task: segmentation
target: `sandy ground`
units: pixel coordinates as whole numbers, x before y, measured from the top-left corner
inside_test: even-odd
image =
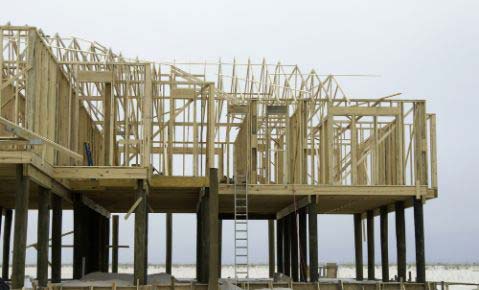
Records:
[[[427,280],[432,281],[464,282],[473,283],[479,283],[479,265],[432,265],[427,267]],[[182,279],[195,277],[195,273],[196,269],[194,265],[174,265],[172,274],[175,278]],[[254,265],[250,267],[250,278],[263,278],[268,276],[268,265]],[[350,265],[340,265],[338,271],[338,277],[343,278],[353,278],[355,274],[354,266]],[[234,276],[234,267],[230,265],[223,265],[222,270],[222,277],[226,278]],[[151,274],[166,272],[163,265],[149,265],[148,273]],[[72,265],[64,265],[62,269],[63,278],[72,278]],[[133,270],[132,265],[119,265],[119,273],[133,274]],[[27,265],[25,273],[30,277],[36,277],[36,268],[34,265]],[[381,269],[379,265],[376,268],[377,278],[381,278]],[[415,268],[409,265],[407,271],[411,271],[414,279]],[[391,266],[390,271],[393,276],[396,271],[396,266]],[[476,289],[471,287],[467,289]],[[367,273],[366,268],[364,273]]]

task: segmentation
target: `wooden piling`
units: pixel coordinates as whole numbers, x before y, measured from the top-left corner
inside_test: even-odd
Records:
[[[38,285],[41,289],[47,286],[48,278],[48,272],[49,264],[48,260],[49,246],[49,232],[50,218],[49,209],[50,191],[44,188],[40,188],[38,194],[38,212],[37,235],[37,275]]]
[[[297,213],[293,212],[290,216],[292,226],[291,227],[291,276],[294,282],[298,282],[299,280],[299,273],[298,260],[299,256],[298,249],[299,249],[298,240],[299,236],[298,235],[298,226]]]
[[[147,282],[147,268],[145,264],[146,259],[147,255],[147,249],[145,246],[145,242],[147,238],[147,222],[148,218],[147,207],[147,195],[148,187],[147,183],[143,180],[137,180],[137,188],[135,194],[135,200],[142,199],[138,206],[136,207],[135,212],[135,221],[134,244],[134,282],[138,281],[138,285],[145,285]]]
[[[316,200],[316,196],[313,196],[311,202],[308,206],[308,215],[309,221],[308,219],[309,233],[309,274],[311,282],[315,282],[319,280],[318,269],[318,243],[317,222],[318,212]]]
[[[307,280],[307,235],[306,208],[302,208],[299,212],[298,217],[299,215],[299,267],[300,281],[302,282],[306,282]]]
[[[166,269],[166,273],[167,273],[171,275],[172,271],[172,214],[170,213],[166,213],[166,263],[165,261]]]
[[[218,169],[214,168],[210,168],[209,175],[209,189],[208,208],[209,210],[208,215],[209,237],[209,269],[208,290],[218,290],[218,257],[219,253],[218,240],[218,217],[219,209],[218,186]]]
[[[85,224],[89,222],[89,216],[86,207],[82,201],[82,197],[80,193],[75,193],[73,200],[74,231],[73,244],[74,244],[73,253],[73,279],[80,279],[83,275],[83,271],[87,269],[85,269],[86,255],[85,251],[88,251],[88,247],[89,243],[88,235],[85,228]]]
[[[384,282],[388,282],[389,280],[389,269],[388,246],[388,211],[387,206],[385,206],[380,208],[380,230],[381,250],[381,254],[382,276],[382,281]]]
[[[284,266],[283,273],[288,276],[291,276],[291,226],[292,228],[291,219],[287,216],[285,217],[284,218],[284,226],[283,245],[284,249],[283,254],[283,258]]]
[[[275,270],[275,254],[274,235],[275,237],[274,228],[274,220],[269,219],[268,222],[268,251],[269,271],[269,278],[273,278]]]
[[[26,241],[27,239],[28,213],[30,178],[23,175],[23,165],[16,165],[16,187],[17,191],[15,197],[15,215],[14,238],[13,252],[12,275],[12,280],[11,289],[19,289],[24,286],[25,274]]]
[[[199,249],[198,269],[199,273],[198,282],[203,283],[208,283],[209,271],[209,227],[208,218],[209,188],[206,188],[204,195],[200,199],[199,217],[198,221],[200,228],[199,232],[200,234],[198,241],[199,243]]]
[[[196,280],[199,281],[201,280],[201,271],[202,273],[201,264],[201,259],[202,255],[201,250],[202,252],[201,241],[202,234],[201,215],[201,197],[200,199],[198,209],[196,216]]]
[[[117,215],[113,215],[112,218],[112,273],[118,273],[118,260],[119,240],[119,216]]]
[[[362,239],[362,234],[361,215],[360,213],[356,213],[355,215],[354,213],[354,230],[355,252],[355,258],[356,276],[356,280],[360,281],[363,280],[363,260]]]
[[[276,222],[276,257],[277,255],[276,264],[277,262],[276,268],[276,272],[281,273],[283,273],[283,223],[283,219],[277,219]]]
[[[218,224],[218,264],[218,277],[221,278],[222,268],[222,240],[223,224],[222,219],[219,219]]]
[[[59,195],[52,194],[51,197],[52,219],[52,241],[51,254],[52,258],[51,269],[51,279],[52,283],[61,283],[61,275],[62,253],[62,199]]]
[[[9,279],[9,273],[10,251],[11,236],[12,216],[12,210],[10,209],[6,209],[5,212],[4,230],[3,243],[3,252],[2,273],[2,277],[5,281]]]
[[[404,201],[399,201],[395,203],[396,225],[396,234],[397,256],[398,280],[401,281],[406,281],[406,239],[405,224]]]
[[[416,281],[420,283],[426,283],[425,254],[424,228],[424,221],[423,206],[422,199],[413,198],[414,208],[414,219],[415,227],[416,261]]]
[[[375,280],[375,251],[374,230],[374,211],[372,210],[368,210],[367,213],[367,241],[368,263],[368,280]]]
[[[100,252],[101,254],[99,263],[101,272],[108,272],[109,270],[109,249],[110,231],[110,218],[100,215],[98,215],[99,219],[99,244]]]

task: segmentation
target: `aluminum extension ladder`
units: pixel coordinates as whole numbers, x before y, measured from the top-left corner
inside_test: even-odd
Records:
[[[248,196],[246,179],[244,178],[235,178],[234,195],[234,263],[235,279],[237,280],[249,278],[249,267],[248,244]]]

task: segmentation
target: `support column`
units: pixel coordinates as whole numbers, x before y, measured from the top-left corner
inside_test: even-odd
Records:
[[[355,215],[354,213],[354,228],[355,250],[355,254],[356,276],[356,280],[360,281],[363,280],[363,260],[362,239],[362,234],[361,215],[360,213],[356,213]]]
[[[276,261],[277,265],[276,268],[276,272],[281,273],[283,273],[283,219],[277,219],[276,222],[276,254],[277,258]]]
[[[424,227],[423,203],[421,199],[413,198],[414,208],[415,237],[416,251],[416,281],[420,283],[426,283],[425,255]]]
[[[389,270],[388,247],[388,211],[387,206],[385,206],[380,208],[380,229],[381,249],[381,253],[382,275],[382,281],[384,282],[388,282],[389,280]]]
[[[38,194],[38,212],[37,235],[37,274],[38,286],[42,288],[46,287],[48,282],[48,269],[49,265],[48,261],[49,243],[49,228],[50,222],[49,209],[50,191],[44,188],[40,188]]]
[[[307,231],[306,226],[307,228],[306,217],[306,208],[302,208],[299,212],[299,259],[300,281],[302,282],[306,282],[307,280]]]
[[[309,227],[309,261],[310,267],[309,271],[310,281],[314,282],[318,281],[319,277],[318,272],[318,241],[317,224],[318,208],[317,210],[316,196],[311,196],[312,200],[308,207]]]
[[[172,214],[170,213],[166,213],[166,264],[166,273],[167,273],[171,275],[172,271]]]
[[[101,255],[99,263],[100,271],[103,272],[108,273],[109,269],[109,253],[110,231],[110,218],[100,215],[98,215],[99,221],[99,248],[100,246]]]
[[[269,219],[271,220],[268,220],[268,246],[269,274],[269,278],[273,278],[275,270],[275,255],[274,236],[275,236],[274,229],[274,220]]]
[[[199,245],[198,260],[197,259],[198,269],[198,282],[203,283],[207,283],[209,275],[209,237],[208,214],[208,205],[209,195],[208,193],[209,189],[207,189],[200,199],[199,214],[198,213],[199,236],[197,241]]]
[[[2,273],[2,277],[5,281],[9,279],[9,272],[10,250],[11,236],[12,214],[12,210],[10,209],[6,209],[5,214],[4,230],[3,245],[3,252]]]
[[[218,169],[214,168],[210,168],[209,177],[210,183],[209,181],[208,216],[209,238],[209,269],[208,290],[218,290],[218,256],[219,252],[218,241],[218,219],[219,209],[218,186]]]
[[[90,215],[88,214],[86,206],[82,203],[82,197],[80,193],[75,193],[73,203],[74,225],[74,233],[73,242],[74,246],[73,251],[73,279],[80,279],[83,275],[86,268],[86,253],[89,247],[89,240],[86,227],[89,222]]]
[[[292,238],[291,246],[291,274],[293,281],[297,282],[299,281],[299,277],[298,256],[299,256],[298,249],[299,249],[298,244],[298,232],[297,215],[294,211],[290,216],[292,226],[291,229],[291,240]]]
[[[51,270],[51,279],[52,283],[60,283],[61,281],[62,247],[62,199],[59,195],[51,194],[52,220],[52,244],[51,253],[52,257]]]
[[[368,266],[368,280],[375,280],[375,252],[374,231],[374,214],[373,210],[368,210],[367,213],[367,234]]]
[[[196,217],[197,222],[196,225],[196,280],[199,282],[201,279],[201,273],[202,272],[201,265],[201,259],[202,255],[201,250],[202,250],[201,243],[202,232],[201,217],[201,200],[200,198],[198,211]]]
[[[11,289],[17,289],[24,287],[25,273],[26,242],[27,237],[28,215],[29,187],[30,180],[28,176],[23,176],[23,165],[16,165],[16,188],[17,190],[15,198],[15,215],[14,238],[13,253],[12,276],[12,282]]]
[[[289,216],[285,216],[284,219],[284,226],[283,245],[284,249],[283,253],[284,265],[284,271],[283,273],[287,276],[291,276],[291,226],[292,228],[291,222]]]
[[[223,224],[222,219],[219,219],[218,226],[218,266],[218,277],[221,278],[222,268],[222,236]]]
[[[119,216],[117,215],[113,215],[112,218],[112,273],[118,273],[118,261],[119,241]]]
[[[399,281],[406,281],[406,239],[405,226],[404,201],[399,201],[395,203],[396,217],[396,229],[397,259],[398,277]]]
[[[147,253],[147,248],[145,247],[147,238],[147,224],[148,220],[147,205],[147,200],[148,184],[143,180],[138,180],[135,198],[137,200],[141,198],[141,201],[135,210],[135,220],[134,243],[134,284],[138,283],[140,285],[145,285],[147,282],[147,269],[146,265]]]

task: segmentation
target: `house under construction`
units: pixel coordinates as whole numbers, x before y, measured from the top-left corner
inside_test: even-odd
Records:
[[[381,263],[384,285],[400,285],[409,289],[426,289],[423,206],[429,200],[437,197],[436,120],[434,114],[426,113],[425,100],[399,99],[394,95],[373,99],[353,99],[346,95],[334,76],[301,71],[299,66],[265,62],[157,63],[125,58],[100,44],[73,37],[50,36],[31,26],[0,26],[0,69],[0,205],[5,216],[3,262],[3,278],[10,279],[14,290],[24,286],[28,209],[38,209],[38,285],[46,288],[50,266],[52,283],[61,283],[62,210],[74,210],[73,278],[95,271],[118,271],[118,217],[111,213],[134,213],[134,276],[139,285],[147,285],[148,213],[167,213],[167,247],[166,270],[171,273],[172,221],[173,213],[197,213],[197,276],[193,286],[199,289],[217,289],[221,263],[221,220],[234,220],[235,277],[244,283],[248,277],[248,220],[259,219],[268,220],[269,259],[270,275],[278,271],[292,278],[290,285],[296,289],[330,289],[327,283],[319,281],[317,220],[323,214],[348,214],[354,224],[356,280],[376,280],[374,264]],[[406,284],[405,209],[411,207],[414,212],[415,244],[417,270],[415,283]],[[394,214],[396,225],[397,262],[388,260],[388,213]],[[362,219],[367,220],[367,275],[363,275]],[[374,244],[374,218],[380,217],[380,248]],[[14,212],[12,274],[8,268],[12,222]],[[357,282],[340,288],[363,289],[375,284]],[[389,271],[390,262],[398,265],[398,273]],[[379,249],[382,261],[375,261],[374,252]],[[174,288],[190,289],[190,286],[173,285]],[[51,263],[48,255],[51,237]],[[399,282],[390,282],[396,275]],[[50,238],[50,211],[52,215]]]

